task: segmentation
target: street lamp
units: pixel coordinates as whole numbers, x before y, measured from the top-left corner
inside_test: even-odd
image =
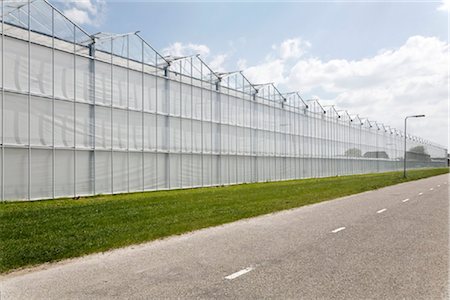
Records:
[[[407,153],[406,148],[407,130],[407,119],[410,118],[418,118],[425,117],[425,115],[421,114],[423,115],[414,115],[405,117],[404,122],[404,164],[403,177],[406,178],[406,160],[407,162],[406,155]]]

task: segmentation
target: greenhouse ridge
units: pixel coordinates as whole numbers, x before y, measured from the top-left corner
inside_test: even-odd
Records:
[[[88,34],[45,0],[2,1],[1,46],[2,159],[1,200],[25,200],[219,185],[387,171],[402,169],[404,133],[388,126],[337,110],[333,106],[323,107],[317,99],[303,99],[299,92],[281,93],[273,83],[257,84],[251,82],[240,72],[216,73],[197,55],[184,57],[162,56],[137,33],[119,34],[104,33]],[[407,135],[408,168],[437,167],[446,166],[447,149],[421,138]]]

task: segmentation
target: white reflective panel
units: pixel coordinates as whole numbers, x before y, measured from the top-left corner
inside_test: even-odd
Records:
[[[209,121],[211,120],[212,110],[212,93],[210,90],[206,89],[202,89],[202,119],[205,120]]]
[[[179,118],[174,117],[170,117],[169,120],[169,127],[170,147],[170,151],[173,152],[179,152],[181,149],[181,122]]]
[[[192,88],[190,85],[182,84],[181,87],[181,115],[185,117],[191,117],[192,115]]]
[[[141,111],[143,106],[143,73],[131,70],[129,72],[129,108],[132,109]]]
[[[24,95],[9,93],[4,92],[4,142],[5,144],[28,145],[28,97]]]
[[[168,154],[157,154],[157,160],[156,164],[157,168],[157,173],[156,184],[157,188],[162,189],[168,188],[168,173],[167,171],[169,166],[168,165]]]
[[[181,156],[181,181],[182,187],[189,187],[193,186],[192,175],[192,155],[188,154]]]
[[[192,117],[199,120],[202,119],[202,96],[201,89],[197,87],[192,87]]]
[[[211,185],[216,185],[220,184],[220,157],[216,155],[212,155],[211,158]]]
[[[112,193],[112,162],[111,158],[112,156],[111,152],[107,151],[96,151],[95,156],[95,185],[96,193],[103,194],[101,193],[107,194]]]
[[[143,135],[142,137],[143,131],[142,133],[143,116],[141,112],[139,112],[129,111],[129,130],[128,134],[129,142],[129,149],[142,150],[143,146]]]
[[[147,190],[152,190],[156,189],[157,173],[157,158],[156,154],[152,153],[144,153],[144,189]]]
[[[3,166],[5,175],[8,174],[4,178],[4,195],[5,199],[12,200],[24,200],[28,199],[28,149],[4,148],[4,162]]]
[[[4,87],[8,89],[26,92],[28,89],[28,44],[24,41],[18,40],[4,36],[4,69],[7,70],[4,74]]]
[[[125,108],[128,104],[128,99],[127,92],[128,94],[127,85],[127,69],[117,66],[113,66],[112,74],[113,82],[112,96],[113,102],[113,106]]]
[[[211,135],[211,144],[212,152],[216,154],[217,154],[220,152],[221,134],[221,128],[219,124],[213,123],[212,122]]]
[[[157,78],[157,86],[156,90],[157,102],[157,111],[162,114],[168,114],[169,98],[169,94],[168,90],[169,82],[167,79],[163,78]]]
[[[145,113],[144,116],[144,148],[148,150],[155,150],[156,148],[156,116],[155,114]]]
[[[181,159],[180,161],[181,156],[177,154],[170,154],[169,157],[170,168],[169,172],[170,176],[170,188],[180,188],[181,186]]]
[[[202,150],[202,125],[200,121],[198,121],[194,120],[193,122],[192,120],[193,136],[193,142],[192,146],[193,152],[201,152]]]
[[[170,115],[176,116],[180,116],[181,112],[181,93],[180,89],[181,87],[179,82],[174,82],[173,80],[170,84],[169,109]]]
[[[211,137],[212,132],[211,123],[207,122],[203,122],[203,152],[206,153],[211,153],[212,151],[212,143],[211,145],[212,139],[212,135]]]
[[[93,85],[94,79],[91,71],[93,68],[93,62],[87,58],[79,56],[76,56],[75,61],[75,67],[76,89],[76,100],[83,102],[93,102]]]
[[[55,197],[70,197],[74,196],[74,150],[56,150],[55,153]]]
[[[128,170],[128,153],[124,152],[113,152],[113,192],[115,193],[128,192],[128,175],[129,177]]]
[[[65,99],[74,99],[75,95],[75,84],[74,61],[74,56],[71,54],[54,50],[54,73],[55,71],[54,81],[55,97]]]
[[[192,150],[192,141],[193,137],[192,132],[192,121],[188,119],[182,119],[181,137],[182,141],[182,151],[185,152],[191,152]]]
[[[112,65],[98,61],[95,61],[95,104],[111,105],[112,89]]]
[[[156,96],[156,77],[151,75],[145,74],[144,77],[144,110],[147,111],[152,112],[156,112],[156,103],[157,105]]]
[[[93,151],[76,151],[76,196],[85,195],[91,195],[94,191],[93,187],[94,185],[94,155]]]
[[[113,148],[118,149],[127,149],[128,132],[127,111],[120,109],[113,109]]]
[[[76,146],[82,148],[93,148],[93,132],[95,124],[94,123],[94,110],[93,112],[94,106],[86,104],[76,103],[75,111],[76,121],[75,127],[76,133]]]
[[[202,156],[200,155],[192,155],[192,183],[193,187],[203,186],[202,185]]]
[[[111,108],[106,107],[96,106],[95,109],[95,147],[98,149],[110,149],[112,144],[111,145],[112,132],[111,115],[112,111]]]
[[[4,70],[3,67],[4,63],[3,65],[3,38],[0,38],[0,70]],[[0,88],[3,88],[3,72],[0,72]]]
[[[50,48],[43,47],[38,45],[30,44],[30,91],[33,93],[52,96],[52,91],[52,52]]]
[[[31,149],[31,161],[30,188],[30,199],[34,199],[53,198],[53,170],[52,172],[53,164],[53,155],[51,150]]]
[[[130,152],[129,155],[129,190],[132,191],[140,191],[144,189],[143,184],[143,155],[142,153],[134,152]]]
[[[30,99],[30,141],[31,145],[37,145],[52,146],[52,131],[53,133],[52,124],[53,120],[52,103],[51,99],[32,97]]]
[[[157,149],[167,151],[169,148],[169,126],[168,121],[169,123],[169,118],[168,116],[164,116],[158,115],[157,118]]]

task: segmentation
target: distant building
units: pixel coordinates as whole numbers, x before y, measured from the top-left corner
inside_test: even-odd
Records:
[[[388,154],[384,151],[370,151],[372,152],[367,152],[362,155],[366,158],[378,158],[387,159],[389,158]]]

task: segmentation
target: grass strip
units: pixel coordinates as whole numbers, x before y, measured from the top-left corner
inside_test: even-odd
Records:
[[[30,202],[5,202],[0,204],[0,272],[5,273],[14,269],[78,256],[144,242],[255,216],[306,205],[404,182],[442,174],[450,172],[448,168],[434,169],[412,170],[408,172],[408,178],[404,179],[401,172],[395,172],[296,180],[278,182],[247,184],[223,187],[218,187],[111,195],[105,195],[83,198],[76,200],[70,199],[50,200]]]

